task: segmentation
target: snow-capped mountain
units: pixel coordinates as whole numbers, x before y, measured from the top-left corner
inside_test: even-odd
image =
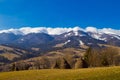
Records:
[[[107,41],[107,39],[114,38],[120,39],[120,30],[116,30],[108,28],[109,29],[105,28],[101,29],[97,29],[93,27],[87,27],[86,30],[87,33],[92,37],[96,39],[103,40],[103,41]]]
[[[0,33],[0,44],[4,44],[15,45],[22,47],[38,47],[42,49],[54,48],[59,47],[75,47],[80,48],[84,46],[89,46],[98,47],[100,43],[101,44],[108,44],[118,46],[120,46],[120,30],[116,30],[108,28],[109,29],[105,28],[101,29],[97,29],[93,27],[88,27],[85,29],[79,28],[81,27],[67,28],[47,28],[43,27],[33,28],[28,27],[26,28],[15,29],[1,30]]]

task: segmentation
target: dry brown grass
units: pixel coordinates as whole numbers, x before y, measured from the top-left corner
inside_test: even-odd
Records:
[[[9,72],[4,72],[0,73],[0,80],[120,80],[120,67],[105,67],[101,68],[97,68],[81,69],[66,69],[68,70],[64,69],[60,70],[59,69],[55,69],[41,70],[31,70],[27,71]]]

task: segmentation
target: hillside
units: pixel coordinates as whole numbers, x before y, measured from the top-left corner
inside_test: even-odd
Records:
[[[3,45],[0,45],[0,64],[8,63],[14,61],[27,58],[28,57],[31,55],[32,55],[32,54],[25,50],[16,48],[15,47],[11,47]]]
[[[65,70],[61,69],[63,70],[54,69],[50,70],[52,69],[40,70],[32,70],[26,71],[10,72],[6,72],[0,73],[0,80],[120,80],[120,67],[104,67],[102,68],[97,68],[81,69],[75,69],[69,70],[69,69],[67,70],[63,69]]]
[[[25,59],[17,60],[19,61],[13,62],[11,63],[6,65],[0,66],[0,70],[1,72],[4,71],[13,71],[30,70],[47,69],[72,69],[89,68],[98,67],[119,66],[120,64],[120,48],[118,47],[117,47],[107,45],[103,45],[108,47],[107,48],[101,49],[100,50],[89,48],[86,50],[73,48],[69,48],[58,50],[52,51],[45,53],[41,53],[43,54],[38,56]],[[102,46],[101,44],[100,46]]]

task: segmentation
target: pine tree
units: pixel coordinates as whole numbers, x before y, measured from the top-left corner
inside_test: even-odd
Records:
[[[89,68],[91,61],[90,60],[92,56],[92,48],[88,48],[85,54],[84,55],[84,60],[86,64],[86,66],[88,66]]]
[[[83,64],[81,58],[78,58],[76,61],[75,65],[75,69],[82,68],[83,68]]]
[[[60,66],[56,60],[54,67],[53,65],[54,70],[55,69],[60,69]]]
[[[66,58],[62,58],[60,68],[63,69],[71,69],[71,67],[69,63],[68,64],[67,60],[64,59]]]

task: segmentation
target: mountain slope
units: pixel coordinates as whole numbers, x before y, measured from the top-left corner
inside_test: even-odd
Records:
[[[16,41],[17,44],[27,46],[34,46],[42,44],[46,44],[46,41],[48,43],[54,39],[53,37],[47,34],[43,33],[32,33],[25,35],[20,38],[17,40]]]
[[[12,33],[1,33],[0,36],[0,44],[4,44],[15,43],[13,42],[18,39],[23,35],[16,35]]]
[[[28,51],[16,48],[3,45],[0,45],[0,63],[2,64],[7,63],[18,60],[22,59],[29,58],[30,54],[31,56],[33,55],[29,52]]]
[[[47,51],[56,49],[65,48],[86,48],[90,46],[91,47],[100,47],[99,44],[107,44],[116,46],[120,46],[120,38],[119,34],[117,35],[118,32],[115,33],[116,32],[115,31],[110,32],[110,30],[109,30],[105,32],[104,31],[106,30],[102,29],[104,30],[97,30],[93,28],[87,28],[87,30],[86,31],[78,28],[79,27],[71,29],[68,28],[68,30],[65,28],[61,29],[62,32],[56,35],[54,34],[55,35],[48,34],[51,33],[52,33],[52,31],[58,32],[56,31],[51,29],[50,28],[51,32],[49,30],[49,33],[48,33],[44,30],[38,29],[36,33],[32,32],[34,33],[23,34],[25,35],[21,34],[15,34],[11,32],[9,33],[0,33],[0,44],[3,44],[15,47],[27,49],[29,50],[38,49],[38,51]],[[65,30],[65,31],[62,30],[66,29]],[[113,33],[111,32],[115,32]],[[59,32],[59,29],[58,30]]]

